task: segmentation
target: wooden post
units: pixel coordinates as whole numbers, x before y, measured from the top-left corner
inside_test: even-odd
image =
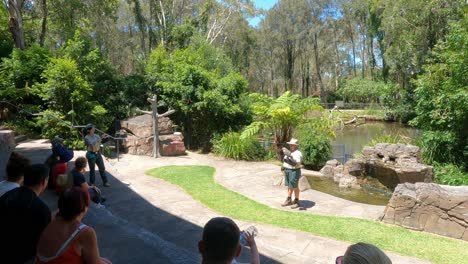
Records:
[[[157,109],[158,106],[157,101],[157,96],[155,93],[152,98],[148,98],[147,100],[151,105],[152,111],[145,111],[138,109],[136,110],[139,112],[152,115],[153,131],[153,158],[157,158],[159,154],[159,130],[158,125],[159,117],[165,117],[175,112],[175,110],[170,109],[166,112],[162,114],[158,114]]]

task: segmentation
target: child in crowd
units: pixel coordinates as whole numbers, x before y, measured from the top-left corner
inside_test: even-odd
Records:
[[[86,180],[84,175],[84,171],[86,167],[87,161],[85,157],[78,157],[75,161],[75,166],[73,170],[72,169],[71,174],[73,181],[73,186],[76,187],[80,187],[84,190],[89,193],[90,196],[92,201],[98,204],[104,202],[105,198],[101,196],[101,191],[95,186],[89,186]]]

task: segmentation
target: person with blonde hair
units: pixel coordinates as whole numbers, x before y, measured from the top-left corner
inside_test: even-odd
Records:
[[[360,243],[362,242],[349,246],[344,255],[336,258],[336,264],[392,264],[390,258],[381,250],[377,247],[371,244],[364,243]]]

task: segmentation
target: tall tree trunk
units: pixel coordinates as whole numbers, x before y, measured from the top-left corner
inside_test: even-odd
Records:
[[[365,75],[366,67],[366,63],[367,61],[365,56],[366,48],[366,40],[364,32],[362,35],[361,53],[361,72],[362,70],[361,76],[364,80],[366,73]]]
[[[340,59],[338,47],[338,43],[336,31],[336,23],[333,31],[334,35],[334,48],[336,59],[335,63],[334,64],[335,83],[335,90],[337,90],[339,86],[339,79],[341,74],[340,63]]]
[[[352,64],[354,76],[355,78],[357,74],[356,71],[356,49],[355,45],[354,34],[353,29],[351,25],[351,22],[348,21],[347,23],[348,33],[351,41],[352,47],[353,57]]]
[[[313,42],[314,54],[316,73],[319,85],[320,91],[320,95],[322,102],[326,103],[327,102],[327,98],[324,87],[321,75],[321,67],[318,52],[318,39],[317,34],[318,33],[314,32],[313,37]]]
[[[22,0],[8,0],[7,4],[7,8],[9,15],[9,28],[15,43],[15,47],[21,49],[25,49],[25,41],[23,27],[22,14],[21,12]]]
[[[43,47],[44,45],[46,32],[47,26],[47,18],[48,14],[47,5],[47,0],[42,0],[42,11],[43,15],[41,28],[40,41],[40,46]]]

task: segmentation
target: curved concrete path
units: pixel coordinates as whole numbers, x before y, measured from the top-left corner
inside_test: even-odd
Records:
[[[272,185],[271,174],[280,172],[278,166],[264,162],[244,162],[230,161],[190,152],[186,157],[167,157],[156,159],[144,156],[122,155],[119,162],[115,159],[106,162],[108,171],[112,174],[111,180],[112,188],[101,188],[108,199],[105,206],[114,216],[120,218],[157,238],[151,240],[153,244],[160,240],[171,245],[172,250],[178,250],[187,256],[186,261],[177,261],[161,251],[161,260],[172,259],[173,263],[194,263],[200,261],[195,257],[197,252],[196,243],[200,238],[203,225],[211,218],[219,214],[195,200],[177,186],[143,174],[146,170],[160,166],[173,165],[208,165],[216,168],[215,179],[224,186],[259,202],[277,208],[284,198],[285,188]],[[236,220],[242,229],[252,225],[257,226],[259,233],[257,240],[263,263],[334,263],[335,257],[344,253],[349,243],[321,237],[303,232]],[[302,212],[376,219],[382,212],[384,207],[365,205],[351,202],[312,190],[308,190],[300,195],[310,206]],[[119,231],[115,227],[110,231],[102,230],[96,227],[100,243],[107,238],[105,252],[109,252],[114,263],[142,263],[143,258],[134,257],[134,262],[122,261],[119,256],[127,251],[146,255],[145,251],[131,248],[141,245],[137,241],[121,246],[125,242],[112,240],[113,234]],[[388,253],[394,263],[430,263],[415,258],[405,257],[389,252]],[[39,141],[18,145],[20,149],[28,149],[49,143]],[[242,254],[241,262],[248,260],[248,254]],[[154,250],[169,248],[158,246]],[[162,263],[155,259],[151,263]],[[75,157],[83,154],[76,152]],[[100,184],[100,180],[97,176],[97,183]],[[45,158],[44,153],[40,158]]]

